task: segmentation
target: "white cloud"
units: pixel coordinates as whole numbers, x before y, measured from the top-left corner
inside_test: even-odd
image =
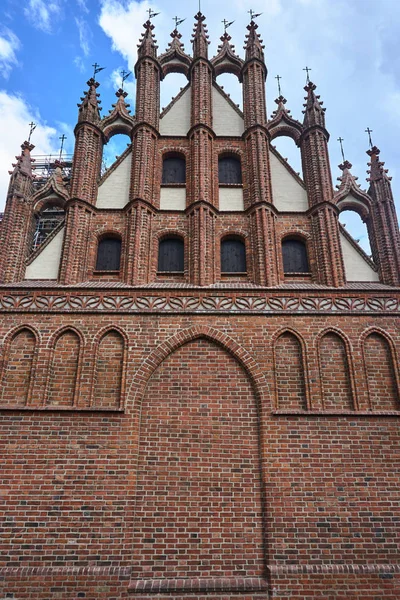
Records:
[[[21,45],[17,36],[8,28],[3,28],[0,32],[0,73],[3,77],[7,78],[13,66],[18,64],[16,53],[19,49]]]
[[[12,169],[12,163],[15,163],[15,156],[19,154],[21,144],[27,139],[29,131],[29,123],[33,120],[37,125],[32,137],[32,141],[35,145],[34,154],[55,155],[58,151],[58,134],[54,128],[50,127],[45,124],[36,110],[29,106],[21,96],[15,95],[11,95],[4,91],[0,91],[0,131],[3,133],[0,137],[0,165],[2,165],[0,172],[0,210],[3,210],[9,182],[9,176],[8,171]]]
[[[89,10],[86,4],[86,0],[76,0],[77,2],[77,4],[80,9],[83,12],[87,14],[89,13]]]
[[[44,0],[30,0],[24,10],[25,15],[34,27],[46,33],[53,33],[55,22],[58,21],[62,14],[63,4],[63,0],[51,0],[48,2]]]
[[[90,27],[84,19],[80,17],[76,17],[75,22],[78,29],[79,35],[80,46],[82,50],[85,57],[89,56],[90,48],[90,41],[92,37],[92,33]]]
[[[73,61],[74,64],[81,73],[84,73],[85,71],[85,66],[83,60],[81,56],[76,56]]]
[[[132,0],[126,4],[117,0],[103,0],[99,20],[99,25],[107,36],[111,39],[113,50],[117,51],[128,61],[129,69],[133,69],[135,63],[137,59],[137,44],[143,31],[143,24],[148,17],[146,12],[150,6],[149,0],[139,3]],[[152,10],[159,12],[153,3],[151,6]]]

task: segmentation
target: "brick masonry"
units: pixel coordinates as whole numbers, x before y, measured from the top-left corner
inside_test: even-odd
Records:
[[[170,50],[158,58],[151,23],[146,23],[136,70],[138,94],[135,118],[128,113],[122,89],[111,115],[100,120],[96,82],[92,81],[79,109],[71,190],[54,181],[66,210],[65,236],[58,282],[22,282],[35,208],[47,201],[32,189],[30,145],[26,143],[13,173],[0,238],[4,252],[0,256],[0,418],[2,457],[0,480],[0,596],[17,600],[118,600],[125,598],[172,600],[294,599],[375,600],[400,598],[399,531],[398,426],[400,414],[399,327],[400,300],[398,228],[390,186],[375,148],[371,150],[371,186],[369,194],[358,192],[346,164],[342,184],[361,200],[381,283],[346,284],[338,230],[338,207],[332,189],[324,114],[313,84],[308,83],[304,124],[292,120],[280,99],[273,121],[266,121],[264,53],[255,22],[248,26],[245,61],[236,56],[226,34],[218,55],[209,61],[204,17],[197,14],[192,57],[186,55],[175,31]],[[273,204],[269,158],[270,139],[284,132],[300,145],[310,209],[305,213],[280,213]],[[95,206],[102,146],[113,134],[123,131],[133,139],[130,202],[122,209],[102,210]],[[159,137],[159,81],[175,68],[192,76],[191,128],[186,138]],[[243,82],[245,131],[242,138],[218,138],[213,131],[211,93],[215,72],[234,71]],[[185,157],[187,168],[187,206],[184,212],[159,210],[162,158],[171,151]],[[233,152],[242,159],[244,212],[218,212],[218,154]],[[290,233],[306,241],[311,274],[285,277],[280,251],[281,239]],[[184,274],[157,274],[158,241],[168,234],[179,235],[185,242]],[[221,275],[219,245],[224,235],[240,236],[246,244],[247,275]],[[108,234],[120,236],[123,247],[120,272],[107,275],[95,272],[98,239]]]

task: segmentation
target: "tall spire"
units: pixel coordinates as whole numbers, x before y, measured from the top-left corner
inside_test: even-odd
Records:
[[[379,158],[380,150],[376,146],[372,146],[367,152],[371,159],[369,163],[370,169],[368,170],[369,176],[368,181],[372,183],[373,182],[377,182],[381,180],[385,181],[390,188],[391,177],[387,177],[388,170],[383,168],[385,163],[380,161]]]
[[[139,42],[138,47],[138,59],[139,59],[145,56],[149,56],[155,58],[157,57],[157,51],[158,47],[156,44],[156,40],[153,35],[154,26],[149,19],[142,25],[145,29]]]
[[[196,22],[194,27],[192,39],[193,49],[193,57],[195,58],[202,57],[208,59],[208,46],[210,42],[208,40],[207,30],[204,24],[205,16],[199,11],[195,16]]]
[[[304,119],[303,124],[305,128],[311,127],[315,125],[325,128],[325,116],[324,114],[326,109],[322,108],[323,102],[320,101],[320,96],[315,94],[316,85],[310,81],[309,81],[304,88],[308,95],[304,98],[306,102],[303,106],[305,107],[304,114]]]
[[[79,110],[78,122],[82,122],[84,121],[91,122],[97,124],[100,122],[101,101],[99,100],[100,94],[97,93],[97,89],[100,85],[94,78],[90,78],[87,84],[90,88],[84,92],[84,96],[81,98],[81,102],[78,106]]]
[[[258,25],[252,20],[247,27],[249,32],[246,36],[246,42],[244,48],[246,51],[245,56],[245,60],[247,61],[255,58],[263,62],[264,62],[264,50],[265,46],[262,45],[263,40],[259,36],[257,32]]]

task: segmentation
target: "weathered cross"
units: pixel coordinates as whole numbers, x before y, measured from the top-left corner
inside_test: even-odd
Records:
[[[128,72],[123,69],[120,73],[120,74],[122,78],[121,88],[123,91],[124,87],[124,83],[127,78],[131,75],[131,72]]]
[[[371,133],[374,131],[372,130],[368,127],[367,128],[365,131],[367,133],[368,133],[370,148],[374,147],[373,146],[371,135]]]
[[[92,65],[94,69],[93,78],[94,79],[96,79],[96,74],[105,69],[105,67],[100,67],[100,65],[96,62]]]
[[[36,127],[36,124],[32,121],[30,124],[29,122],[30,130],[28,138],[28,143],[30,143],[31,136]]]
[[[230,27],[234,22],[235,21],[229,22],[228,22],[225,18],[222,22],[224,26],[224,33],[226,33],[229,26]]]
[[[248,12],[250,15],[251,21],[253,21],[255,17],[256,18],[262,15],[264,13],[260,13],[256,14],[251,8]]]
[[[161,13],[158,12],[158,13],[153,12],[151,8],[149,8],[146,12],[150,13],[149,14],[149,20],[150,20]]]
[[[61,161],[63,149],[64,142],[67,138],[63,133],[59,138],[61,141],[61,146],[60,150],[59,159]]]
[[[312,69],[306,66],[303,70],[304,72],[305,70],[307,74],[306,83],[308,84],[310,82],[309,73]]]
[[[342,157],[343,161],[345,161],[345,157],[343,147],[343,143],[344,139],[341,137],[340,137],[336,140],[339,141],[341,150]]]
[[[180,18],[176,16],[172,19],[175,21],[175,29],[186,20],[186,18],[184,19],[180,19]]]
[[[282,77],[278,75],[274,78],[277,79],[278,89],[279,96],[281,96],[281,90],[280,81],[282,78]]]

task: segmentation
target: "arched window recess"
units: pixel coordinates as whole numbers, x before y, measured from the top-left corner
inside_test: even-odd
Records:
[[[246,251],[245,241],[237,236],[228,236],[221,240],[221,275],[247,275]]]
[[[184,243],[183,239],[175,235],[164,236],[159,242],[158,253],[158,273],[165,274],[177,274],[181,275],[184,274]]]
[[[99,240],[98,244],[96,264],[96,272],[100,273],[104,272],[111,273],[119,273],[121,260],[121,249],[122,245],[121,238],[116,235],[111,234],[109,235],[105,235]]]
[[[282,256],[284,275],[303,275],[310,274],[310,271],[306,244],[304,240],[295,236],[288,236],[282,240]]]
[[[185,186],[186,182],[186,164],[185,157],[178,153],[169,153],[163,156],[162,173],[162,185],[177,186]]]
[[[56,199],[54,201],[50,200],[45,203],[35,215],[32,242],[32,250],[35,251],[64,220],[65,214],[63,202]]]
[[[222,186],[242,186],[242,173],[240,157],[234,154],[224,154],[219,157],[218,163],[218,167],[219,185]]]

